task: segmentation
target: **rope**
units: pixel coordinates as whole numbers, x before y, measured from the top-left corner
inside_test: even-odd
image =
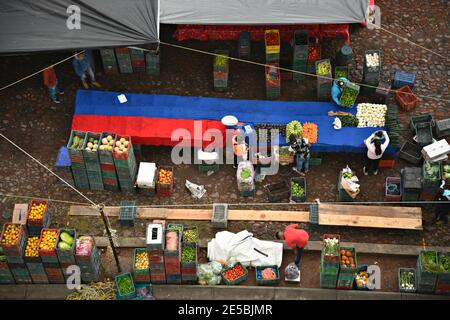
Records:
[[[51,67],[53,67],[62,63],[72,58],[81,53],[85,52],[85,50],[83,50],[81,51],[76,53],[60,61],[55,63],[36,72],[30,75],[20,79],[12,83],[1,88],[0,87],[0,91],[1,91],[10,87],[25,80],[34,76],[38,74]]]
[[[4,135],[4,134],[0,133],[0,136],[3,138],[26,155],[45,169],[64,183],[81,196],[94,206],[97,207],[97,204],[90,199],[81,192],[75,188],[70,184],[58,175],[51,170],[37,159],[23,149],[11,140]]]
[[[277,70],[290,72],[318,78],[323,79],[331,80],[333,81],[338,79],[336,78],[309,73],[277,66],[257,62],[223,55],[202,50],[187,47],[175,44],[160,41],[159,43],[164,45],[195,52],[214,56],[218,56],[226,58],[230,60],[266,67],[270,66]],[[444,99],[437,97],[433,96],[419,95],[414,93],[404,92],[399,91],[401,90],[389,89],[382,89],[385,91],[394,93],[401,92],[402,94],[415,96],[424,99],[431,99],[439,101],[450,102],[450,99]],[[366,84],[356,82],[352,82],[361,87],[365,87],[375,89],[379,87]],[[133,47],[128,48],[139,49],[145,51],[151,52],[150,50],[141,48]]]
[[[90,206],[89,204],[78,202],[69,201],[52,199],[49,196],[48,198],[32,196],[16,195],[0,193],[0,196],[10,198],[19,198],[37,200],[48,200],[52,202],[59,203],[72,204],[77,205]]]

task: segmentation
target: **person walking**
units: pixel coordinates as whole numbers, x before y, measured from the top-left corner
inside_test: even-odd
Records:
[[[367,164],[363,168],[363,173],[367,176],[369,170],[373,171],[374,175],[378,175],[378,167],[379,161],[382,157],[389,144],[390,140],[388,135],[386,131],[381,130],[375,132],[370,136],[364,140],[364,142],[368,150],[367,153]],[[385,141],[382,143],[380,140],[384,138]]]
[[[58,96],[58,94],[64,94],[64,92],[58,88],[58,80],[53,66],[47,68],[42,72],[43,76],[43,80],[44,84],[48,89],[50,96],[50,97],[54,103],[59,103],[61,102]]]
[[[295,151],[296,155],[296,166],[292,169],[304,177],[309,170],[310,152],[311,146],[307,138],[303,138],[299,140],[295,134],[291,134],[289,137],[290,145],[290,150]]]
[[[435,215],[433,219],[433,224],[437,223],[438,220],[442,220],[445,225],[448,225],[448,215],[450,211],[450,190],[444,187],[445,186],[445,181],[442,183],[439,191],[434,200],[439,202],[436,204]]]
[[[238,164],[238,162],[248,160],[248,154],[249,148],[245,141],[245,139],[241,132],[237,132],[233,137],[232,141],[233,145],[234,161],[234,168],[237,168]],[[238,160],[239,157],[239,161]]]
[[[276,233],[276,238],[284,241],[289,248],[294,249],[295,257],[295,264],[300,270],[300,264],[303,251],[307,244],[309,240],[309,235],[304,229],[299,229],[297,224],[290,224],[285,228],[284,232],[280,231]]]
[[[82,82],[83,87],[88,90],[89,86],[87,80],[86,82],[88,74],[92,85],[98,88],[102,86],[96,81],[95,76],[92,65],[92,51],[86,50],[85,52],[81,52],[75,56],[72,62],[75,72],[80,78]]]

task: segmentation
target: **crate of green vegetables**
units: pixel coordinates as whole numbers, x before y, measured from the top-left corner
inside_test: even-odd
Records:
[[[198,242],[199,238],[198,228],[194,226],[192,227],[184,227],[183,232],[182,242]]]
[[[345,86],[342,93],[340,98],[340,102],[341,106],[351,108],[353,107],[359,94],[360,87],[358,85],[348,82]]]
[[[427,191],[431,191],[431,192],[435,191],[439,188],[441,180],[440,181],[441,175],[441,167],[439,162],[434,162],[424,161],[423,168],[422,166],[423,185],[423,189]]]
[[[349,77],[349,66],[336,66],[335,69],[335,78],[344,78],[348,79]]]
[[[306,179],[303,177],[293,177],[295,178],[291,178],[291,200],[295,201],[296,202],[305,202],[306,200]]]
[[[411,293],[415,293],[416,291],[416,270],[413,268],[399,268],[398,273],[398,282],[399,290],[400,292]]]
[[[184,242],[182,243],[181,264],[181,268],[196,268],[197,266],[197,262],[198,250],[197,243],[193,242]]]
[[[136,296],[136,292],[133,279],[131,273],[124,273],[115,277],[115,283],[116,299],[119,300],[130,300],[135,298]]]
[[[437,279],[437,283],[440,284],[445,284],[450,285],[450,253],[438,252],[437,254],[437,258],[439,267],[439,271]]]
[[[167,230],[178,230],[180,235],[184,234],[183,233],[183,226],[182,224],[170,223],[169,223],[167,227]]]
[[[433,292],[439,270],[439,267],[437,261],[437,255],[436,251],[426,250],[421,250],[421,251],[418,257],[416,272],[417,278],[417,288],[419,292]]]

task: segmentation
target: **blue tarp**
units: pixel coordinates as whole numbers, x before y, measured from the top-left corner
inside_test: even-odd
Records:
[[[312,151],[321,152],[354,152],[363,153],[367,150],[362,141],[379,128],[343,128],[337,131],[333,127],[334,117],[327,116],[328,111],[343,111],[333,103],[323,102],[295,102],[227,99],[165,95],[124,93],[128,101],[123,104],[119,103],[117,96],[123,93],[87,90],[77,90],[75,115],[127,116],[161,118],[208,120],[220,120],[227,115],[235,115],[239,121],[249,124],[267,123],[272,124],[286,124],[293,120],[316,123],[319,129],[318,143],[313,146]],[[355,113],[357,109],[346,109],[345,111]]]

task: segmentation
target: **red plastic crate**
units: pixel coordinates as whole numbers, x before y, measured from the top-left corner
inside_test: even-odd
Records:
[[[436,284],[435,293],[438,294],[450,294],[450,284],[446,284],[440,283],[439,282]]]
[[[129,48],[124,47],[122,48],[115,48],[116,53],[119,54],[129,54]]]
[[[114,164],[100,163],[101,171],[111,171],[115,172],[115,166]]]
[[[388,183],[400,183],[400,187],[399,190],[403,189],[401,187],[401,178],[399,177],[388,177],[386,178],[385,187],[385,200],[388,201],[392,201],[397,202],[401,201],[402,194],[401,191],[399,195],[391,195],[387,193],[387,187]]]
[[[149,259],[149,262],[152,263],[162,263],[160,264],[164,263],[164,257],[159,255],[148,255]]]
[[[395,91],[395,98],[401,108],[406,111],[409,111],[413,109],[417,106],[417,98],[415,94],[414,94],[409,86],[405,86]]]
[[[133,275],[133,279],[135,283],[147,283],[151,281],[150,273],[147,275]]]
[[[158,281],[166,281],[166,277],[165,274],[153,274],[152,272],[151,277],[151,282]]]
[[[168,274],[181,274],[181,267],[179,264],[178,266],[174,265],[166,265],[165,268],[165,272]]]
[[[49,283],[49,281],[47,275],[41,275],[31,274],[32,282],[35,284],[45,284]]]
[[[0,239],[0,244],[5,252],[6,256],[22,256],[26,243],[26,237],[25,226],[20,224],[6,223],[5,223],[3,227],[2,233]],[[19,236],[15,244],[10,245],[6,244],[1,244],[1,239],[3,239],[4,233],[8,225],[16,225],[20,226],[20,231]]]
[[[42,200],[31,200],[29,205],[28,208],[28,217],[29,215],[33,204],[45,204],[46,206],[44,213],[43,218],[38,220],[34,220],[27,218],[27,225],[34,226],[43,226],[43,221],[46,215],[47,213],[48,215],[48,201]]]
[[[197,268],[193,267],[191,268],[183,268],[181,269],[181,273],[184,274],[190,275],[198,273],[197,272]]]
[[[119,160],[127,160],[132,146],[132,141],[130,136],[118,135],[117,133],[116,137],[116,141],[118,141],[122,138],[125,138],[129,143],[126,153],[118,153],[113,150],[113,158]]]
[[[436,193],[422,192],[420,198],[423,201],[434,201],[435,199]]]
[[[379,160],[379,167],[382,168],[389,168],[393,169],[395,166],[395,160]]]

